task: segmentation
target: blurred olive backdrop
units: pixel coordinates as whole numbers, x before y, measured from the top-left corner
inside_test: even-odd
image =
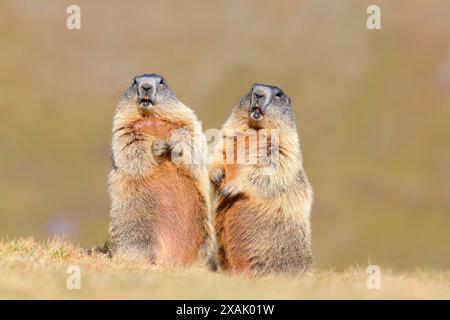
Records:
[[[165,76],[180,98],[197,112],[205,128],[219,128],[233,106],[254,81],[280,85],[292,98],[302,143],[306,169],[316,191],[313,212],[313,247],[320,267],[343,268],[352,264],[372,263],[401,269],[428,268],[449,268],[450,261],[450,1],[374,1],[170,1],[35,1],[13,0],[0,2],[0,237],[28,235],[43,239],[51,235],[64,233],[83,245],[101,243],[107,236],[109,202],[106,182],[110,165],[109,152],[112,116],[118,97],[136,74],[155,72]],[[369,31],[366,27],[366,6],[376,3],[382,8],[382,30]],[[82,29],[74,32],[66,29],[66,7],[75,3],[81,7]]]

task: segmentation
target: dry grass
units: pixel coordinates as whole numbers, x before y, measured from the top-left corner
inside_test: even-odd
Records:
[[[330,271],[320,270],[314,275],[310,275],[299,278],[275,277],[256,279],[231,276],[199,269],[187,270],[176,269],[170,270],[153,268],[141,262],[116,259],[111,260],[105,256],[99,255],[89,256],[80,248],[62,239],[51,239],[44,243],[39,243],[30,237],[0,241],[0,298],[7,299],[23,298],[28,299],[120,299],[240,299],[344,299],[348,298],[361,299],[431,298],[450,299],[450,272],[417,271],[407,274],[400,274],[382,270],[382,288],[378,290],[367,290],[366,285],[367,275],[364,268],[355,267],[341,273]],[[80,266],[82,271],[82,290],[68,290],[66,286],[66,268],[72,264]]]

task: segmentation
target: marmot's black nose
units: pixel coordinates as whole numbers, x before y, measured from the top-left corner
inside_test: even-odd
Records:
[[[153,92],[153,87],[152,85],[148,83],[145,83],[141,85],[141,88],[147,93],[152,90]]]
[[[264,94],[263,94],[259,92],[254,91],[254,94],[255,98],[259,99],[260,98],[264,97]]]
[[[269,103],[271,99],[271,89],[266,86],[258,84],[254,85],[252,89],[251,99],[251,103],[252,107],[257,105],[264,113],[266,107]]]

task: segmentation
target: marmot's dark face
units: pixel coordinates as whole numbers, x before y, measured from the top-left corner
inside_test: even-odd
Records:
[[[135,77],[131,85],[122,96],[121,100],[127,104],[135,104],[140,111],[150,111],[154,108],[165,104],[169,102],[174,102],[178,101],[176,96],[167,84],[165,80],[162,76],[155,74],[144,74]]]
[[[270,127],[277,124],[280,121],[287,122],[290,124],[294,123],[294,116],[291,107],[290,98],[278,87],[270,85],[255,83],[248,93],[243,97],[240,103],[240,109],[242,109],[248,113],[249,123],[251,127],[261,128]]]

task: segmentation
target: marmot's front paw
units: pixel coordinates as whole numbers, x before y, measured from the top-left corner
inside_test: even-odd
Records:
[[[221,196],[231,198],[243,193],[243,191],[238,181],[236,180],[234,180],[227,183],[222,187],[219,189],[219,193]]]
[[[188,146],[182,142],[172,141],[169,140],[168,144],[168,148],[170,156],[172,162],[177,163],[189,163],[190,159],[184,157],[188,155],[186,154],[185,156],[184,149],[189,150]]]
[[[172,154],[176,156],[182,157],[183,155],[184,147],[185,147],[183,143],[182,142],[174,141],[170,141],[169,139],[168,146],[168,147]]]
[[[211,170],[210,175],[210,179],[214,186],[217,187],[219,186],[225,175],[223,168],[215,168]]]
[[[162,140],[155,140],[152,145],[152,152],[155,157],[160,157],[167,153],[169,149],[169,147],[167,143]]]

